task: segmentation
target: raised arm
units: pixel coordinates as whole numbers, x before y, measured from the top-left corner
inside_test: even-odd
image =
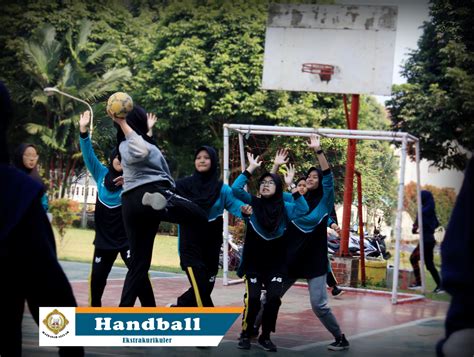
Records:
[[[310,142],[307,144],[310,149],[314,150],[315,154],[316,154],[319,165],[322,171],[324,171],[330,168],[330,167],[322,149],[321,150],[320,142],[320,138],[318,135],[314,134],[310,136]]]
[[[231,186],[233,195],[238,199],[247,204],[251,203],[252,198],[250,194],[246,191],[245,192],[245,187],[248,181],[255,169],[261,166],[262,162],[259,158],[259,156],[255,157],[252,153],[247,153],[247,157],[249,161],[249,164],[246,170],[241,174],[238,177]]]
[[[99,161],[94,152],[88,131],[88,126],[90,122],[90,111],[86,111],[80,115],[79,125],[80,135],[80,146],[84,161],[87,168],[97,183],[99,177],[102,172],[108,169]]]
[[[273,166],[270,172],[274,174],[276,174],[277,173],[280,166],[286,164],[288,161],[289,160],[288,155],[288,150],[286,149],[279,149],[276,154],[274,159]]]
[[[147,113],[147,122],[148,130],[147,135],[150,137],[154,136],[153,135],[153,128],[157,120],[157,116],[155,114],[151,113]]]
[[[120,127],[123,132],[128,143],[128,147],[129,149],[128,153],[121,153],[123,158],[131,162],[138,162],[143,160],[149,155],[149,151],[146,144],[145,140],[139,135],[129,126],[124,118],[119,118],[115,116],[109,111],[108,114]]]

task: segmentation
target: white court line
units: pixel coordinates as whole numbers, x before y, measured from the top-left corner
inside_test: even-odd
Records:
[[[412,321],[405,323],[384,328],[369,331],[346,337],[350,341],[381,333],[393,331],[395,330],[414,326],[424,322],[436,320],[441,320],[445,318],[445,316],[436,316],[434,317],[426,318]],[[296,351],[302,351],[306,350],[323,345],[328,345],[335,341],[333,340],[322,341],[291,348],[289,349]]]

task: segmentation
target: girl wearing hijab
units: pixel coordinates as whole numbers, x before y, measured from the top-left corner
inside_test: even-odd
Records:
[[[310,139],[309,148],[315,151],[321,169],[312,166],[308,171],[306,177],[307,192],[304,197],[309,207],[308,213],[302,217],[292,220],[286,233],[289,242],[287,258],[288,266],[288,277],[283,286],[283,293],[287,291],[297,280],[303,278],[307,280],[312,309],[321,322],[335,338],[335,342],[328,346],[328,350],[343,350],[349,348],[349,343],[342,332],[336,319],[327,304],[327,293],[326,286],[329,263],[327,253],[327,230],[329,217],[334,208],[334,188],[333,177],[329,165],[321,148],[319,136],[313,135]]]
[[[131,261],[122,292],[120,306],[127,307],[133,307],[140,292],[148,281],[148,273],[151,263],[154,239],[161,220],[177,223],[207,222],[207,214],[198,206],[189,200],[176,194],[174,180],[171,175],[165,158],[152,138],[147,135],[149,130],[147,114],[144,109],[136,104],[132,111],[128,113],[125,119],[116,117],[112,113],[108,114],[115,122],[118,128],[117,135],[124,180],[122,196],[122,211],[125,229],[131,250]],[[156,306],[155,301],[151,302],[145,306],[150,307]]]
[[[209,146],[202,146],[196,150],[194,158],[195,168],[193,175],[176,181],[177,192],[184,197],[192,201],[207,212],[208,219],[207,223],[197,225],[189,224],[180,224],[179,229],[179,250],[181,267],[186,273],[191,284],[190,288],[177,299],[177,306],[184,307],[214,307],[211,297],[218,269],[222,238],[223,221],[222,216],[225,209],[235,216],[242,218],[240,207],[245,204],[233,196],[231,188],[220,180],[219,160],[216,150]]]
[[[436,243],[434,235],[435,229],[440,225],[436,215],[435,202],[432,193],[426,190],[422,190],[421,193],[422,208],[423,230],[424,257],[427,270],[430,272],[436,284],[436,287],[433,292],[438,293],[442,292],[441,287],[441,282],[439,274],[434,264],[433,257],[433,253]],[[412,265],[416,281],[416,282],[409,287],[412,289],[417,289],[421,287],[421,279],[419,263],[420,257],[420,246],[419,243],[410,256],[410,261]],[[418,232],[418,217],[417,215],[412,230],[414,234]]]
[[[130,267],[131,256],[122,216],[122,207],[121,197],[123,180],[121,165],[116,148],[113,150],[109,158],[108,167],[104,166],[95,155],[87,127],[90,121],[90,111],[81,114],[79,123],[80,133],[80,145],[84,161],[87,168],[92,175],[97,184],[97,196],[95,208],[95,232],[93,262],[90,280],[90,293],[89,302],[91,307],[102,307],[101,299],[106,285],[108,276],[119,253],[126,266]],[[154,302],[154,296],[151,284],[148,279],[139,295],[142,306],[148,306]]]
[[[47,213],[49,207],[47,193],[47,187],[44,183],[39,174],[37,167],[39,157],[38,152],[36,146],[32,144],[25,143],[19,145],[15,152],[14,157],[14,166],[20,170],[24,172],[34,180],[40,184],[42,188],[42,193],[41,202],[44,209]]]
[[[242,259],[238,274],[245,278],[246,291],[244,298],[245,307],[242,325],[242,330],[238,347],[242,349],[250,349],[250,334],[260,307],[260,299],[262,288],[267,290],[262,320],[262,333],[258,339],[258,344],[267,351],[277,351],[276,347],[270,339],[270,333],[275,331],[283,280],[286,274],[286,263],[285,259],[287,243],[283,236],[287,225],[290,221],[302,216],[307,212],[308,206],[303,198],[294,188],[293,192],[294,202],[284,202],[283,197],[283,185],[279,176],[268,172],[262,175],[258,181],[260,197],[250,195],[244,188],[252,174],[263,163],[248,152],[249,167],[238,177],[232,186],[234,196],[249,205],[241,207],[243,214],[247,216],[247,228]],[[291,167],[285,179],[293,180],[295,170]]]

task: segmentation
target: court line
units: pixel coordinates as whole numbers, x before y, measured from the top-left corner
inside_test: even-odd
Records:
[[[370,336],[386,332],[394,331],[395,330],[414,326],[425,322],[437,320],[443,320],[446,316],[439,316],[431,317],[412,321],[405,323],[384,328],[369,331],[349,336],[347,336],[347,340],[351,341]],[[334,341],[334,339],[331,340],[323,341],[304,345],[291,348],[289,349],[296,351],[304,351],[316,347],[323,345],[328,345]]]

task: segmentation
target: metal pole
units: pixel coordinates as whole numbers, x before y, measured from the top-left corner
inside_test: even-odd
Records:
[[[356,153],[356,140],[352,139],[349,139],[348,144],[344,188],[344,195],[343,214],[342,227],[341,248],[339,252],[339,256],[349,256],[349,251],[348,247],[350,230],[351,210],[353,191],[354,170]],[[352,95],[350,116],[351,122],[351,127],[348,129],[357,129],[359,105],[359,95]]]
[[[422,210],[421,191],[420,159],[420,145],[418,140],[416,146],[417,182],[417,204],[419,235],[420,257],[420,265],[421,265],[420,269],[422,285],[422,293],[424,294],[426,291],[426,273],[425,268],[424,245],[423,222]]]
[[[404,189],[405,171],[406,155],[407,141],[403,140],[402,144],[400,166],[400,173],[398,194],[397,217],[396,215],[395,235],[396,241],[395,248],[394,267],[393,271],[392,294],[392,304],[397,304],[398,277],[399,275],[400,257],[401,226],[402,222],[403,203],[404,195]]]
[[[239,142],[239,151],[240,155],[241,167],[242,172],[246,169],[246,165],[244,147],[243,134],[241,133],[238,134]]]
[[[365,258],[365,254],[364,239],[365,241],[363,226],[363,221],[362,198],[362,188],[361,173],[356,170],[355,172],[357,179],[357,187],[358,205],[359,227],[360,251],[360,259],[361,279],[362,285],[366,287],[366,279]]]
[[[92,141],[93,127],[93,112],[92,108],[89,103],[81,99],[71,95],[58,89],[54,87],[47,87],[43,89],[47,95],[51,95],[57,93],[82,103],[86,105],[91,113],[90,130],[90,138]],[[81,225],[82,229],[87,227],[87,200],[89,189],[89,173],[86,167],[85,179],[84,184],[84,199],[82,211]]]
[[[229,215],[227,210],[224,210],[223,219],[223,284],[224,286],[228,285],[228,253],[229,222]],[[223,183],[228,185],[230,172],[229,171],[229,130],[225,123],[223,129],[224,158],[223,161]]]

